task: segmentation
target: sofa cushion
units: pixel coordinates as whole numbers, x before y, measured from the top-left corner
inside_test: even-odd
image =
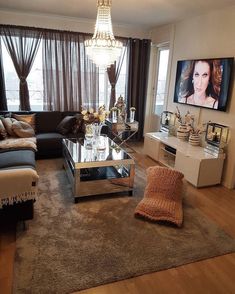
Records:
[[[4,140],[7,136],[7,132],[4,126],[2,121],[0,119],[0,140]]]
[[[35,134],[34,130],[31,126],[31,125],[23,121],[14,121],[12,125],[12,129],[15,135],[22,138],[27,138],[35,136]]]
[[[37,143],[37,147],[39,152],[42,150],[62,149],[62,140],[64,137],[64,136],[58,133],[42,133],[36,135]]]
[[[57,127],[56,129],[60,134],[65,135],[71,132],[74,125],[75,125],[76,121],[76,117],[74,116],[68,116],[64,117]]]
[[[0,152],[0,169],[5,168],[17,167],[24,166],[30,166],[34,168],[35,168],[35,155],[33,151],[31,150],[13,150],[9,151],[9,150],[4,152]]]
[[[22,121],[28,123],[35,131],[35,118],[36,114],[21,114],[23,115],[16,114],[12,114],[12,117],[18,120],[18,121]]]
[[[36,133],[45,133],[56,132],[56,128],[58,124],[59,124],[62,118],[62,113],[58,111],[44,111],[40,112],[37,112],[36,115]]]

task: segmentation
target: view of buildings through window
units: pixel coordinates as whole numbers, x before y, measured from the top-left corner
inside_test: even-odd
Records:
[[[157,76],[156,89],[155,106],[154,113],[158,115],[162,114],[163,109],[165,96],[166,92],[166,86],[167,74],[169,55],[169,48],[165,47],[161,47],[163,48],[158,48],[158,63]]]
[[[43,79],[42,56],[42,44],[41,42],[32,67],[28,77],[27,78],[30,100],[31,110],[39,111],[43,109]],[[6,94],[8,106],[8,110],[13,111],[19,111],[19,80],[17,75],[11,58],[5,46],[4,42],[2,42],[2,48],[3,62],[5,78]],[[107,70],[101,69],[99,71],[99,105],[105,105],[108,110],[109,108],[109,104],[111,88],[106,71]],[[120,95],[125,96],[125,88],[126,66],[126,58],[124,58],[123,64],[119,78],[116,87],[116,98]]]

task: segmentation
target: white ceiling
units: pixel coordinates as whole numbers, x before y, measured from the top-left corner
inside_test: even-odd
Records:
[[[112,20],[114,24],[132,25],[144,28],[152,28],[157,26],[174,22],[181,19],[187,18],[205,13],[209,11],[224,8],[231,5],[235,5],[235,0],[141,0],[112,0]],[[62,16],[73,17],[80,19],[83,18],[94,20],[96,17],[96,0],[0,0],[0,9],[5,10],[11,10],[24,12],[45,14],[50,15],[50,14]]]

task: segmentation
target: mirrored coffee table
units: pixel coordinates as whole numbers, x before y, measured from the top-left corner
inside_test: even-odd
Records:
[[[99,150],[95,143],[92,148],[84,147],[88,145],[79,143],[76,139],[63,139],[63,150],[64,166],[70,183],[72,187],[75,202],[77,202],[78,198],[87,196],[108,194],[112,193],[127,192],[130,196],[132,194],[135,170],[135,163],[133,158],[127,153],[116,145],[112,140],[107,137],[102,138],[105,142],[105,147]]]

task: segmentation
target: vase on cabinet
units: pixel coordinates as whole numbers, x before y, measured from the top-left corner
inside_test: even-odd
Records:
[[[199,134],[193,133],[191,133],[189,137],[189,143],[193,146],[199,146],[200,144],[200,138]]]
[[[179,138],[179,139],[184,141],[188,140],[189,135],[189,131],[187,125],[185,124],[180,124],[177,130],[177,138]]]

